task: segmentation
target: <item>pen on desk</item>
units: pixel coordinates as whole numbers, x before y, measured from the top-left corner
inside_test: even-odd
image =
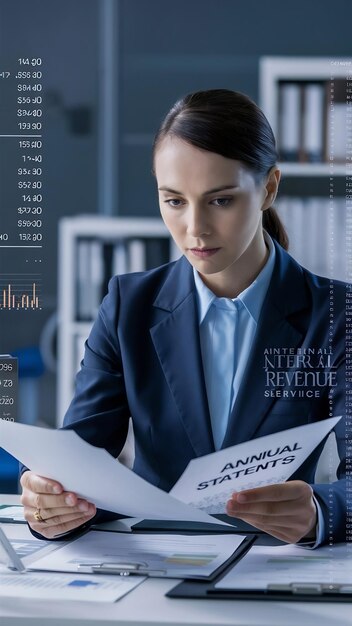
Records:
[[[77,570],[80,572],[99,574],[112,574],[124,576],[127,576],[131,574],[138,575],[145,575],[161,577],[167,575],[167,570],[155,570],[149,569],[145,563],[121,563],[82,563],[77,566]]]

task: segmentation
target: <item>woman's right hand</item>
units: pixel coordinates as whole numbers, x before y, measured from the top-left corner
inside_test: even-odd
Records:
[[[21,502],[24,507],[24,516],[32,529],[49,539],[75,529],[85,523],[95,515],[96,511],[95,505],[83,499],[78,498],[76,494],[64,490],[61,484],[56,481],[42,477],[30,471],[25,471],[20,480],[22,488]]]

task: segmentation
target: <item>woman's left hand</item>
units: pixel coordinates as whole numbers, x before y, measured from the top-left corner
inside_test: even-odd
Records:
[[[317,513],[314,501],[312,488],[305,482],[297,480],[281,484],[277,484],[246,490],[233,494],[231,499],[227,503],[227,514],[241,519],[263,531],[285,542],[294,543],[304,539],[315,541],[315,529],[317,521]]]

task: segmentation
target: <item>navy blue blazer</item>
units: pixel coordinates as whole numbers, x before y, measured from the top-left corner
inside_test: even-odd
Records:
[[[173,486],[192,458],[210,453],[214,448],[201,356],[195,289],[192,267],[186,257],[149,271],[118,276],[111,279],[108,294],[103,301],[96,321],[86,343],[84,359],[76,381],[76,393],[64,419],[64,428],[74,428],[80,436],[94,445],[106,448],[114,457],[119,454],[125,442],[129,417],[133,419],[136,452],[134,471],[153,484],[167,491]],[[229,421],[222,448],[299,425],[346,413],[345,396],[345,306],[347,285],[314,275],[299,265],[276,243],[276,259],[273,274],[262,309],[252,350],[237,399]],[[288,384],[280,389],[289,393],[296,390],[295,396],[271,397],[264,357],[269,349],[275,349],[310,349],[317,355],[319,350],[331,351],[330,365],[337,384],[330,389],[331,402],[329,406],[329,388],[318,375],[300,388]],[[338,481],[324,485],[313,485],[316,466],[323,444],[309,457],[293,477],[311,483],[324,515],[326,532],[336,541],[345,539],[345,428],[342,420],[335,429],[341,462],[338,471]],[[285,364],[278,363],[273,371],[285,370]],[[320,397],[308,397],[317,391]],[[305,392],[300,398],[298,391]]]

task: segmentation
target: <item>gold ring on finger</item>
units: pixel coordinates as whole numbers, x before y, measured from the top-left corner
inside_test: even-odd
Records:
[[[46,521],[41,515],[40,510],[41,509],[37,508],[34,513],[34,517],[37,522],[42,523],[46,523]]]

